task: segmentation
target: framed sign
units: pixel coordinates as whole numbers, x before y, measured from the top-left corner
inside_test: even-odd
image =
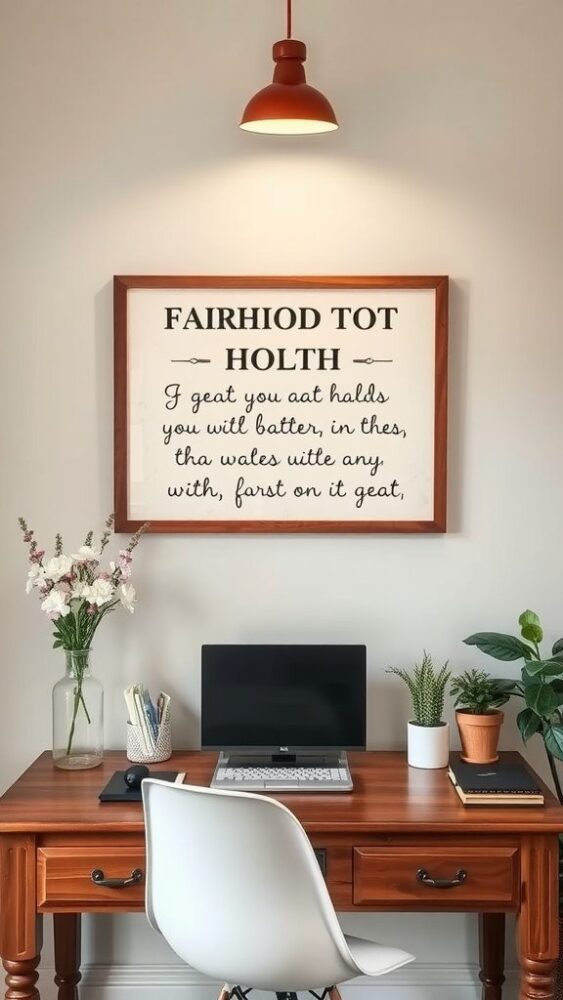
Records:
[[[444,277],[120,277],[115,277],[115,498],[117,531],[131,531],[147,520],[155,532],[438,532],[446,530],[446,470],[448,278]]]

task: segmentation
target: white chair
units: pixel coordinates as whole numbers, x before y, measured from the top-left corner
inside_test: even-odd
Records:
[[[150,925],[160,932],[180,958],[200,973],[225,983],[220,1000],[244,1000],[250,987],[288,995],[297,991],[323,989],[322,996],[338,1000],[336,985],[359,975],[378,976],[392,971],[414,960],[407,952],[343,934],[312,847],[298,819],[284,806],[271,798],[246,792],[222,791],[146,779],[142,784],[147,846],[146,909]]]

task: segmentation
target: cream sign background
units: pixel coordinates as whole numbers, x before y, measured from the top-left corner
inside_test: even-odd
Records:
[[[134,523],[150,520],[153,530],[428,531],[445,529],[445,445],[446,279],[295,279],[218,279],[116,278],[116,502],[119,529],[128,530]]]

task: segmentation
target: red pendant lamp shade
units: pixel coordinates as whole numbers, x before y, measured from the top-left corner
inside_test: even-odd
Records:
[[[274,43],[273,56],[275,63],[273,82],[252,97],[244,111],[240,125],[243,130],[269,134],[281,134],[285,135],[310,134],[332,131],[339,127],[332,106],[322,93],[307,84],[305,74],[306,47],[304,43],[291,38],[291,0],[288,0],[288,38]]]

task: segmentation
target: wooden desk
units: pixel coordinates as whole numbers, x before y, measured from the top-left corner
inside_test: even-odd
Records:
[[[326,852],[326,880],[335,905],[339,911],[475,911],[481,915],[481,976],[484,1000],[500,1000],[503,980],[504,913],[516,912],[521,977],[520,1000],[551,1000],[558,947],[558,831],[563,830],[563,810],[546,788],[546,808],[463,808],[444,771],[409,770],[404,753],[369,752],[349,755],[355,783],[353,794],[279,795],[302,822],[314,846]],[[108,753],[99,769],[73,773],[54,769],[49,753],[41,755],[0,801],[0,950],[5,968],[8,1000],[36,999],[42,913],[55,914],[55,968],[60,1000],[74,1000],[80,975],[80,914],[86,912],[143,911],[144,887],[139,883],[123,888],[106,888],[91,881],[92,870],[101,869],[106,877],[123,879],[144,865],[144,830],[141,804],[99,804],[98,794],[114,770],[127,766],[124,754]],[[209,785],[217,755],[193,752],[174,755],[172,762],[153,768],[186,770],[189,784]],[[465,882],[449,888],[428,886],[416,878],[421,867],[434,879],[453,880],[460,867],[468,872]]]

